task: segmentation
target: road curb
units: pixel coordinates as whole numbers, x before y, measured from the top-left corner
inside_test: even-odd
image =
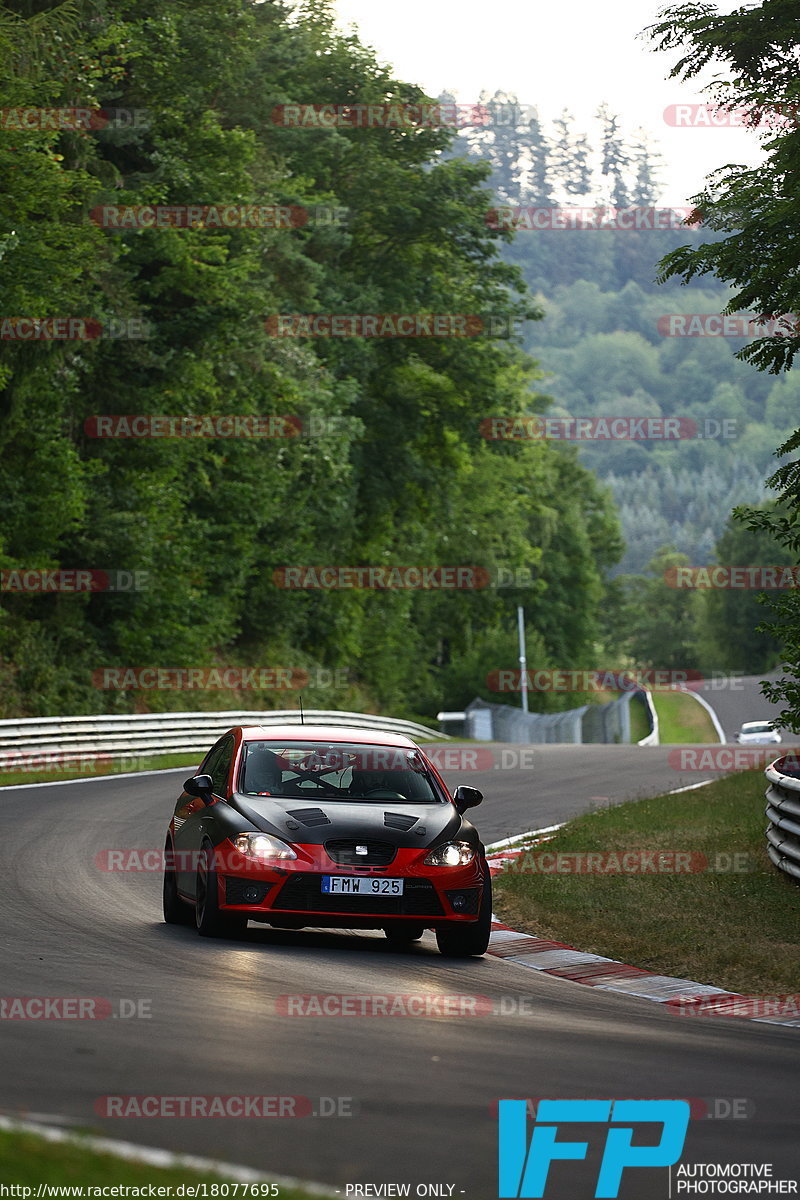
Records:
[[[749,1016],[742,1014],[738,1007],[746,997],[715,986],[685,979],[661,975],[599,955],[580,951],[563,943],[512,929],[493,914],[488,954],[524,968],[528,968],[578,984],[660,1003],[679,1016],[716,1016],[800,1028],[800,1020]],[[492,876],[501,872],[507,863],[533,847],[550,840],[553,836],[549,829],[523,834],[513,847],[487,847],[487,858]]]

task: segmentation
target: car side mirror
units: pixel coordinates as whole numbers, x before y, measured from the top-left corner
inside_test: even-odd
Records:
[[[211,776],[205,774],[201,774],[190,778],[185,781],[183,786],[185,792],[191,795],[202,799],[206,805],[211,804],[212,782]]]
[[[473,787],[465,785],[460,785],[454,790],[453,797],[457,809],[461,814],[468,809],[479,805],[483,800],[483,794],[477,789]]]

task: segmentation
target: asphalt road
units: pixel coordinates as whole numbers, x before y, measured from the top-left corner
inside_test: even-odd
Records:
[[[741,725],[747,721],[775,718],[779,715],[782,705],[773,703],[765,698],[761,691],[761,680],[776,681],[780,676],[780,671],[762,675],[737,677],[719,673],[709,679],[697,690],[714,709],[718,717],[727,741],[731,741]],[[784,741],[793,744],[797,740],[790,734],[784,731],[782,735]]]
[[[733,1020],[681,1018],[650,1002],[602,993],[492,959],[455,963],[439,957],[430,936],[408,953],[392,953],[381,935],[272,931],[254,926],[240,943],[213,942],[160,922],[158,874],[101,872],[94,857],[105,848],[160,847],[180,773],[0,792],[0,888],[4,917],[0,937],[3,996],[95,996],[149,1006],[150,1017],[80,1021],[3,1021],[0,1025],[0,1109],[7,1113],[56,1117],[130,1141],[214,1157],[334,1185],[411,1183],[455,1185],[453,1195],[482,1200],[497,1196],[497,1123],[491,1106],[502,1097],[744,1098],[753,1114],[744,1120],[692,1120],[683,1162],[772,1163],[776,1178],[800,1175],[797,1087],[800,1035],[794,1030]],[[669,766],[669,748],[536,747],[535,767],[484,771],[487,798],[478,822],[487,840],[563,818],[594,803],[696,781]],[[347,1098],[356,1115],[273,1119],[107,1118],[96,1115],[98,1098],[109,1095],[259,1095],[308,1096],[319,1111],[319,1097]],[[278,996],[320,993],[482,994],[505,1006],[504,1015],[409,1018],[290,1017],[279,1014]],[[545,1196],[576,1200],[592,1196],[602,1141],[601,1127],[576,1127],[560,1134],[563,1141],[588,1133],[592,1149],[588,1162],[555,1165]],[[665,1170],[626,1171],[621,1200],[657,1200],[668,1195]],[[460,772],[451,781],[477,782],[481,772]]]
[[[467,782],[484,792],[485,802],[473,817],[487,843],[521,832],[557,823],[595,807],[604,807],[615,801],[662,793],[717,777],[708,771],[681,770],[680,748],[607,745],[567,746],[563,745],[505,746],[495,744],[478,747],[473,744],[437,748],[433,753],[442,767],[449,786]]]

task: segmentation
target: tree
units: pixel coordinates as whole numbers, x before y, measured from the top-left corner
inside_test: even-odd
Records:
[[[607,186],[614,206],[622,209],[630,203],[628,187],[625,176],[630,163],[630,156],[620,134],[619,125],[619,117],[611,112],[608,104],[604,102],[599,108],[596,115],[601,124],[601,175],[608,180]]]
[[[649,31],[659,50],[681,47],[686,51],[670,72],[670,77],[688,80],[713,61],[733,72],[734,81],[719,80],[705,89],[722,111],[745,112],[747,121],[765,137],[766,162],[754,169],[732,164],[712,172],[706,189],[691,199],[704,229],[731,235],[696,247],[685,245],[664,257],[661,278],[679,277],[686,281],[710,271],[736,289],[724,311],[774,315],[785,320],[776,335],[755,340],[740,351],[741,358],[775,374],[790,365],[800,346],[800,330],[791,318],[800,301],[794,224],[797,212],[796,184],[800,138],[796,119],[798,91],[797,53],[800,48],[796,8],[792,0],[767,0],[722,17],[705,4],[689,3],[665,11]]]
[[[683,51],[670,76],[689,80],[710,64],[724,67],[732,79],[718,78],[706,90],[722,108],[744,110],[752,126],[763,128],[766,159],[756,170],[733,164],[714,171],[706,188],[692,200],[705,229],[728,235],[697,247],[684,246],[667,255],[662,264],[662,278],[677,276],[687,281],[704,272],[712,272],[735,288],[725,311],[773,315],[779,321],[778,335],[760,338],[739,350],[739,357],[775,374],[790,367],[800,347],[800,328],[795,317],[800,300],[795,229],[798,214],[797,173],[800,160],[800,134],[796,120],[799,76],[797,67],[800,38],[796,5],[789,0],[766,0],[723,16],[705,4],[690,3],[666,10],[649,32],[660,50],[679,48]],[[787,705],[780,718],[789,729],[800,732],[800,605],[794,593],[771,602],[777,618],[766,629],[783,643],[787,678],[764,689],[769,698]],[[778,489],[781,510],[737,510],[737,515],[749,529],[770,535],[795,557],[800,551],[800,461],[795,459],[780,467],[768,482]],[[800,429],[778,449],[781,454],[800,450]]]
[[[695,634],[696,599],[691,590],[679,589],[669,585],[667,572],[690,563],[688,557],[677,552],[674,546],[662,546],[649,563],[644,575],[623,577],[618,586],[622,586],[625,598],[623,613],[629,632],[625,646],[638,667],[679,670],[696,669]]]
[[[585,134],[577,135],[572,131],[573,116],[565,107],[558,118],[554,120],[555,137],[552,148],[551,159],[554,179],[566,196],[583,196],[589,193],[591,187],[590,148]]]
[[[641,206],[651,205],[656,202],[660,190],[658,176],[663,164],[663,156],[652,147],[650,138],[644,128],[636,131],[631,154],[631,167],[634,174],[634,181],[631,197],[633,204]]]
[[[780,646],[776,639],[762,628],[765,595],[757,591],[730,588],[706,590],[700,593],[697,634],[701,665],[705,671],[728,671],[746,674],[771,671],[779,660]],[[715,562],[727,566],[780,566],[792,564],[792,556],[786,548],[779,545],[768,531],[744,529],[740,523],[730,518],[723,534],[715,545]],[[777,508],[774,501],[758,506],[760,512],[771,513]]]
[[[164,0],[156,12],[142,0],[78,8],[67,40],[56,16],[28,17],[29,0],[14,0],[0,18],[2,107],[26,104],[143,110],[149,119],[130,128],[49,132],[0,129],[0,165],[9,177],[0,201],[0,253],[4,253],[4,313],[147,319],[149,338],[24,345],[4,341],[0,401],[0,568],[95,567],[145,572],[149,585],[137,592],[33,596],[3,594],[0,612],[2,715],[209,705],[204,693],[98,693],[90,675],[94,667],[318,666],[348,670],[359,707],[437,711],[445,670],[485,659],[524,589],[497,583],[537,567],[563,521],[572,561],[545,565],[552,611],[561,606],[578,655],[592,632],[604,571],[613,554],[610,504],[593,493],[590,474],[543,442],[508,444],[481,437],[481,423],[493,410],[514,416],[536,408],[537,367],[511,336],[492,336],[493,328],[540,316],[517,270],[498,254],[511,235],[487,225],[489,166],[450,154],[452,131],[422,126],[307,128],[275,120],[282,104],[429,104],[421,89],[394,78],[354,36],[339,34],[326,0],[291,7],[278,0]],[[469,591],[287,590],[278,569],[287,565],[480,566],[492,585]],[[451,314],[471,318],[471,337],[281,338],[265,320],[277,313]],[[93,416],[253,417],[284,413],[300,418],[305,432],[299,437],[95,438]],[[87,209],[162,205],[306,209],[308,222],[293,228],[216,224],[96,227]],[[519,133],[512,126],[491,144],[507,187],[518,187]],[[550,654],[564,654],[564,632],[543,619],[540,640]],[[53,52],[30,72],[31,47],[47,27]],[[290,698],[265,692],[252,695],[253,707],[282,706]],[[316,222],[316,210],[345,210],[347,220]],[[340,698],[311,691],[306,700],[325,708]],[[243,706],[240,694],[214,696],[215,706]],[[583,587],[564,595],[569,570]]]

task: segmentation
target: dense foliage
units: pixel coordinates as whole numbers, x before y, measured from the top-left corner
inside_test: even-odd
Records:
[[[723,237],[713,223],[690,228],[681,226],[693,207],[682,197],[662,195],[659,154],[642,133],[627,136],[618,118],[602,104],[590,132],[579,131],[568,112],[550,123],[509,94],[484,95],[487,108],[515,114],[515,125],[463,133],[456,146],[473,161],[489,163],[499,213],[510,223],[516,213],[516,237],[502,249],[505,260],[518,267],[543,308],[544,320],[525,325],[524,345],[545,371],[540,387],[555,398],[548,416],[681,418],[695,422],[698,436],[672,441],[602,441],[580,444],[580,458],[611,490],[618,507],[626,550],[617,572],[642,572],[658,549],[672,543],[696,565],[710,562],[733,505],[759,502],[768,495],[763,479],[774,468],[773,451],[793,430],[800,407],[800,382],[795,377],[773,380],[736,355],[751,353],[754,337],[668,336],[669,331],[693,326],[669,321],[673,315],[720,314],[733,298],[730,288],[701,269],[686,288],[673,276],[659,279],[659,260],[683,261],[681,254],[703,254],[711,263]],[[531,209],[550,206],[572,211],[569,219],[582,228],[532,229]],[[613,223],[613,209],[633,209],[642,228],[598,228],[591,212],[605,208],[605,223]]]
[[[800,34],[796,0],[764,0],[760,5],[741,7],[723,16],[708,4],[688,3],[664,11],[651,33],[660,49],[680,48],[682,55],[671,72],[677,78],[692,78],[710,64],[723,69],[708,90],[716,104],[746,112],[750,123],[764,133],[765,162],[755,170],[736,165],[719,168],[710,178],[707,188],[693,199],[704,227],[718,234],[699,247],[685,245],[676,249],[662,264],[663,278],[690,280],[710,270],[733,289],[729,310],[747,309],[775,318],[779,323],[775,336],[763,338],[742,349],[739,356],[772,375],[790,369],[800,345],[796,223],[800,142],[797,115],[800,96]],[[752,534],[779,544],[789,561],[796,564],[800,550],[800,460],[800,430],[795,429],[777,451],[789,457],[770,479],[782,502],[778,507],[740,508],[736,515]],[[780,642],[786,678],[764,689],[770,698],[784,704],[783,723],[795,732],[800,731],[800,602],[792,589],[771,602],[776,615],[764,631]],[[787,417],[797,426],[797,392],[794,375],[782,380]]]
[[[516,603],[527,607],[530,662],[584,666],[597,652],[605,573],[622,551],[610,501],[570,447],[486,442],[478,427],[487,410],[526,412],[538,373],[512,338],[279,338],[269,334],[268,317],[283,313],[451,313],[522,319],[539,315],[518,274],[497,252],[508,236],[486,224],[488,167],[449,155],[452,132],[436,128],[291,128],[275,123],[276,105],[422,102],[420,90],[394,79],[354,37],[336,34],[325,2],[292,8],[274,0],[165,0],[154,9],[138,0],[56,5],[20,1],[0,6],[0,109],[81,106],[124,114],[93,130],[0,128],[0,246],[3,318],[79,318],[149,333],[147,337],[3,341],[0,371],[0,570],[93,568],[145,572],[148,585],[136,591],[33,595],[5,591],[0,610],[0,710],[3,715],[159,707],[294,707],[294,693],[98,691],[91,672],[104,667],[202,668],[216,664],[309,669],[306,704],[324,707],[381,706],[396,712],[429,713],[470,700],[477,680],[513,657]],[[287,565],[476,565],[510,585],[469,591],[286,591],[274,573]],[[291,414],[303,424],[301,436],[282,438],[101,439],[90,435],[97,414]],[[311,219],[295,228],[172,227],[106,229],[89,215],[100,205],[299,205]],[[347,685],[331,690],[316,669],[339,669]]]

